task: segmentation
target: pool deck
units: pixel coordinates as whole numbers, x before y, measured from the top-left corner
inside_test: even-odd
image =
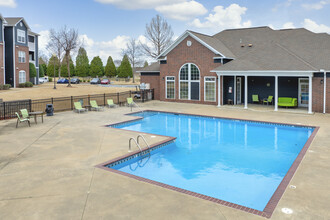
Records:
[[[135,132],[108,128],[103,125],[134,119],[134,116],[123,115],[130,112],[130,108],[126,107],[107,109],[102,112],[91,112],[79,114],[70,112],[57,113],[52,117],[45,117],[43,123],[39,120],[37,126],[32,119],[31,128],[22,122],[17,130],[15,126],[17,120],[0,121],[0,219],[158,219],[267,219],[265,218],[208,201],[130,178],[95,167],[96,165],[117,157],[127,154],[129,137],[136,136]],[[330,114],[316,114],[310,115],[301,113],[243,110],[239,108],[218,108],[214,106],[190,104],[182,104],[153,101],[141,105],[142,109],[156,110],[265,121],[308,125],[321,127],[289,185],[296,185],[295,190],[288,186],[270,219],[330,219],[330,119]],[[164,141],[167,137],[146,135],[147,141],[151,144]],[[293,210],[293,214],[283,214],[281,208],[289,208]]]

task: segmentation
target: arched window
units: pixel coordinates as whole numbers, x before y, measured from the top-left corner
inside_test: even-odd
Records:
[[[179,93],[179,98],[185,100],[199,100],[200,86],[200,72],[197,66],[191,63],[187,63],[182,66],[179,73],[179,89],[180,95]]]

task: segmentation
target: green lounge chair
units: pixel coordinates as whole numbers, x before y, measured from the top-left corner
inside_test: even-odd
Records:
[[[118,105],[114,104],[113,99],[107,99],[107,103],[109,108],[115,107]]]
[[[78,113],[82,112],[86,112],[87,110],[87,109],[82,107],[81,102],[74,102],[74,105],[75,109]]]
[[[254,104],[256,102],[259,103],[259,99],[258,95],[252,95],[252,100]]]
[[[95,100],[91,100],[90,102],[91,108],[91,110],[95,110],[98,111],[103,109],[103,108],[98,106],[97,102]]]
[[[28,118],[29,120],[30,117],[28,112],[27,109],[22,109],[20,110],[22,117],[22,119],[27,119]]]
[[[263,104],[267,103],[267,106],[268,104],[273,102],[273,96],[268,96],[268,98],[263,100]]]
[[[279,97],[278,100],[278,106],[285,107],[297,107],[297,98],[285,97]]]
[[[23,122],[27,122],[30,128],[30,119],[28,118],[23,118],[22,120],[17,112],[14,113],[17,115],[17,119],[16,128],[18,127],[18,122],[21,122],[19,123]]]
[[[133,107],[135,105],[135,101],[134,103],[133,98],[129,97],[128,99],[127,97],[127,103],[129,107]]]

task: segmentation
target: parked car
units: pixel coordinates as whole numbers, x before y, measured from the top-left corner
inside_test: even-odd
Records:
[[[79,78],[71,78],[70,82],[73,84],[79,84],[80,82]]]
[[[62,78],[58,79],[57,83],[60,84],[64,84],[69,83],[69,80],[65,78]]]
[[[44,77],[39,77],[39,83],[44,83],[49,81],[48,77],[46,76]]]
[[[110,80],[108,79],[103,79],[101,82],[101,84],[110,84]]]
[[[90,84],[100,84],[101,82],[102,81],[98,78],[93,78],[90,82]]]

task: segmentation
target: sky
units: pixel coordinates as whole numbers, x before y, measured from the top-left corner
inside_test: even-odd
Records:
[[[330,34],[330,0],[270,0],[264,1],[254,0],[160,0],[0,0],[0,12],[3,17],[24,17],[32,31],[40,34],[39,47],[42,54],[49,56],[50,52],[46,48],[50,29],[59,29],[65,25],[70,28],[78,29],[79,34],[90,60],[95,56],[100,56],[105,64],[107,58],[110,54],[115,60],[122,58],[122,51],[131,37],[146,44],[146,38],[144,37],[146,24],[158,14],[165,18],[172,28],[174,33],[174,39],[182,34],[186,30],[191,30],[202,33],[212,35],[225,29],[254,27],[261,26],[269,26],[274,29],[291,28],[299,28],[303,27],[315,32],[325,32]]]

